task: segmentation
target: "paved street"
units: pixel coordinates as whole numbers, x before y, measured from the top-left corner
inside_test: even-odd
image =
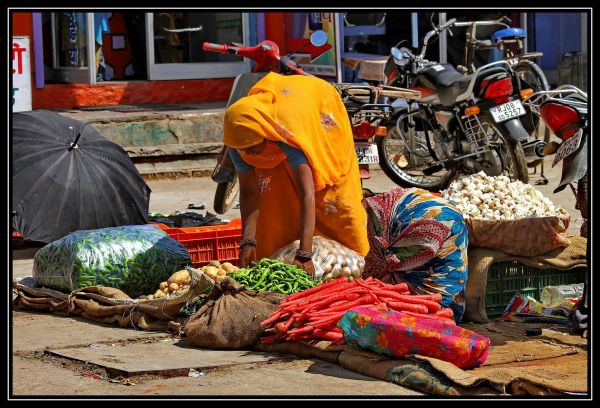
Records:
[[[359,396],[376,395],[401,396],[420,395],[414,391],[358,374],[319,360],[295,359],[280,355],[232,355],[228,357],[224,354],[189,348],[184,340],[174,339],[167,333],[151,333],[99,324],[78,318],[69,318],[25,311],[12,311],[13,366],[12,391],[14,395],[98,395],[109,396],[132,395],[183,395],[200,397],[204,395],[273,395],[336,395]],[[152,191],[149,211],[169,214],[176,210],[186,211],[189,203],[206,203],[211,211],[215,184],[207,177],[148,181]],[[569,188],[554,196],[551,192],[558,182],[561,168],[550,169],[549,162],[545,171],[550,184],[536,187],[570,213],[573,220],[569,229],[570,233],[577,234],[579,213],[574,209],[574,200]],[[131,381],[125,379],[109,381],[102,370],[102,362],[108,357],[114,362],[132,367],[159,367],[158,371]],[[13,250],[13,278],[19,278],[31,275],[36,246]],[[167,363],[202,369],[199,377],[162,378],[160,368],[169,367]],[[365,187],[377,192],[390,190],[396,186],[379,170],[374,170],[372,179],[365,182]],[[239,216],[239,210],[232,209],[225,216],[231,219]],[[535,175],[531,175],[532,185],[539,178]]]

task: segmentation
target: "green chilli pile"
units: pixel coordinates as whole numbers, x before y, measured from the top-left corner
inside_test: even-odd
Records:
[[[167,235],[164,231],[150,225],[136,225],[132,226],[113,227],[93,230],[81,230],[70,234],[41,248],[34,257],[33,278],[36,285],[69,292],[83,287],[101,285],[120,289],[133,298],[143,294],[152,293],[160,283],[167,280],[173,273],[192,263],[187,248]]]
[[[229,275],[232,278],[248,289],[260,291],[269,291],[290,294],[299,292],[316,286],[322,282],[313,280],[305,271],[295,265],[291,265],[278,261],[265,258],[251,267],[241,269]]]

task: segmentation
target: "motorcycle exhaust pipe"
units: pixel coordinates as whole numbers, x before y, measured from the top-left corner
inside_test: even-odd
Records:
[[[529,156],[533,155],[539,158],[544,158],[545,156],[544,149],[547,144],[545,141],[540,141],[536,140],[531,142],[523,143],[522,145],[525,155]]]
[[[423,169],[423,174],[430,176],[437,172],[441,170],[445,167],[443,163],[441,162],[437,162]]]

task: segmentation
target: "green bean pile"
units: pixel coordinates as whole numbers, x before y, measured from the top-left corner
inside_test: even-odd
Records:
[[[291,265],[278,261],[264,258],[253,266],[248,268],[243,268],[230,275],[230,276],[245,287],[252,290],[277,292],[285,294],[290,294],[302,291],[318,285],[320,281],[312,280],[310,276],[303,270],[295,265]]]

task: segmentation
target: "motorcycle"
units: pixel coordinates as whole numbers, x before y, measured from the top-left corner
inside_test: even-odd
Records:
[[[546,155],[555,154],[552,164],[552,168],[562,162],[562,171],[560,183],[553,193],[561,192],[568,184],[576,197],[576,207],[581,213],[583,221],[579,235],[589,237],[588,225],[589,197],[588,143],[589,135],[588,104],[588,97],[586,93],[571,85],[565,85],[553,90],[534,93],[525,103],[530,106],[532,111],[539,115],[551,131],[562,141],[560,142],[551,141],[543,150]],[[584,295],[570,317],[576,332],[586,333],[589,327],[589,278],[590,270],[587,271],[584,289]]]
[[[560,182],[554,193],[561,192],[568,184],[574,193],[576,200],[576,208],[580,211],[584,221],[581,230],[581,236],[587,236],[587,224],[589,204],[588,156],[587,158],[589,125],[588,116],[588,97],[586,93],[571,85],[563,85],[554,90],[537,92],[528,98],[524,103],[529,106],[532,111],[539,116],[553,133],[559,138],[561,142],[551,141],[543,150],[544,155],[555,154],[552,167],[562,162],[562,173]],[[578,187],[572,187],[575,182]]]
[[[393,47],[385,69],[388,85],[400,86],[421,92],[421,99],[416,103],[409,103],[407,107],[397,109],[392,120],[381,123],[389,129],[386,136],[376,138],[379,151],[381,167],[388,176],[399,185],[434,190],[442,190],[454,179],[463,174],[471,174],[482,171],[491,176],[503,174],[514,180],[528,181],[527,165],[522,144],[529,136],[518,118],[526,113],[521,100],[531,94],[533,90],[521,90],[518,76],[507,61],[496,61],[477,68],[473,74],[467,75],[458,72],[452,65],[429,61],[424,58],[429,41],[454,25],[457,19],[453,19],[440,26],[434,25],[434,29],[425,35],[420,51],[415,55],[410,49]],[[532,150],[540,154],[543,145],[535,142]]]
[[[389,86],[375,86],[364,83],[337,83],[333,85],[338,91],[343,101],[351,123],[355,149],[358,159],[361,181],[371,177],[369,165],[379,163],[379,155],[374,138],[380,136],[385,136],[388,128],[379,125],[383,121],[391,119],[394,109],[393,105],[383,101],[392,98],[415,99],[420,97],[420,92]]]
[[[266,39],[255,46],[246,46],[235,43],[229,45],[204,42],[203,47],[204,51],[238,55],[253,60],[255,64],[251,73],[245,73],[236,77],[227,103],[227,107],[248,94],[249,90],[261,79],[270,72],[276,72],[286,75],[311,75],[300,68],[291,58],[291,54],[302,50],[307,45],[281,58],[277,44]],[[217,164],[211,176],[212,180],[218,183],[213,204],[214,210],[219,214],[225,214],[233,205],[239,189],[238,181],[235,168],[228,152],[228,146],[223,146],[217,158]],[[323,46],[327,41],[327,34],[320,29],[312,33],[310,37],[310,44],[317,47]]]
[[[545,74],[535,61],[539,57],[543,56],[543,52],[525,52],[523,43],[527,32],[522,28],[509,26],[511,19],[505,16],[497,20],[456,22],[453,27],[466,27],[463,64],[456,67],[458,71],[465,74],[470,74],[476,71],[476,58],[480,51],[491,51],[496,53],[494,57],[507,61],[518,75],[520,79],[522,87],[531,88],[534,92],[550,90]],[[540,118],[536,115],[525,105],[526,114],[519,119],[530,136],[530,140],[534,142],[543,134],[543,141],[547,144],[550,140],[550,132],[547,127],[540,127]],[[546,182],[544,175],[543,158],[527,147],[536,145],[541,148],[539,144],[529,142],[524,144],[524,148],[528,167],[532,168],[541,164],[541,178]]]

